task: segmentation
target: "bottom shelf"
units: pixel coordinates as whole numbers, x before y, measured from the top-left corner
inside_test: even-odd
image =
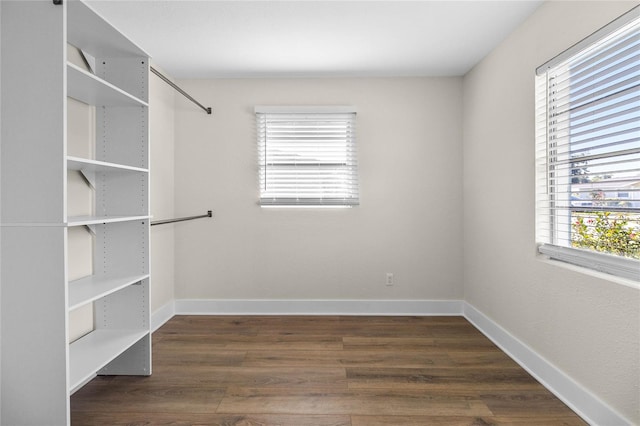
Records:
[[[69,385],[70,393],[72,393],[89,380],[102,368],[140,340],[150,333],[148,330],[96,330],[79,339],[71,344],[69,348]]]

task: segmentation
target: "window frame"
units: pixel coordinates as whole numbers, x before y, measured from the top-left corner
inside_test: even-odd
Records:
[[[554,134],[560,127],[554,121],[554,98],[552,77],[547,77],[548,73],[566,68],[571,60],[631,24],[636,25],[640,22],[640,5],[631,10],[536,69],[536,86],[535,90],[536,106],[536,239],[539,253],[549,258],[635,281],[640,281],[640,260],[618,255],[567,246],[572,241],[571,216],[573,211],[571,198],[573,179],[571,173],[573,166],[570,148],[572,142],[564,143],[556,143],[555,137],[569,139],[566,133],[570,131],[571,123],[563,130],[565,134]],[[565,162],[572,166],[562,168],[556,166]],[[585,208],[577,207],[576,211]]]
[[[359,205],[359,183],[357,161],[355,127],[357,110],[352,106],[256,106],[254,110],[256,119],[259,163],[259,206],[264,207],[302,207],[306,208],[339,207],[349,208]],[[269,138],[269,131],[276,133],[283,128],[276,124],[270,127],[270,119],[272,123],[288,121],[286,126],[303,127],[315,122],[319,126],[316,133],[305,133],[309,130],[301,130],[293,135],[301,139],[285,148],[283,136]],[[313,147],[326,142],[328,146],[319,148],[314,158]],[[338,130],[326,130],[335,123]],[[298,156],[302,161],[293,160]],[[324,132],[336,132],[329,135]],[[333,139],[328,142],[321,139]]]

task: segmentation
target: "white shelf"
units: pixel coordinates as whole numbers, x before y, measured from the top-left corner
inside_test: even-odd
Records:
[[[148,173],[149,169],[113,163],[75,157],[69,156],[67,158],[67,166],[68,170],[73,170],[95,172],[127,171]]]
[[[148,376],[151,372],[149,229],[150,168],[149,155],[149,56],[80,0],[69,0],[53,5],[50,1],[0,1],[2,12],[1,36],[3,41],[0,72],[9,84],[2,86],[2,149],[12,155],[2,157],[1,222],[2,240],[1,263],[12,267],[2,269],[2,367],[1,424],[70,425],[69,395],[98,374]],[[90,72],[67,61],[69,45],[81,49],[93,68]],[[69,311],[82,305],[93,308],[93,318],[69,318]],[[69,336],[73,329],[97,329],[69,345]],[[75,147],[97,154],[92,159],[66,156]],[[26,54],[38,63],[38,67],[19,66]],[[67,107],[75,99],[87,105],[77,109]],[[93,272],[93,276],[70,282],[69,276],[83,276]],[[71,227],[88,226],[91,236]],[[31,320],[23,321],[26,306]],[[74,217],[71,213],[94,215]]]
[[[70,311],[83,305],[94,301],[128,286],[141,281],[149,277],[149,274],[141,275],[115,276],[90,276],[70,282],[68,288],[68,310]]]
[[[150,219],[150,215],[130,216],[126,216],[81,216],[69,217],[67,222],[67,226],[71,227],[75,226],[79,226],[94,225],[112,223],[134,221],[142,220],[146,220]]]
[[[96,330],[72,343],[69,348],[69,363],[70,367],[69,378],[69,390],[71,393],[90,379],[103,367],[148,334],[148,330]]]
[[[67,63],[67,83],[68,81],[67,95],[72,98],[90,105],[101,106],[149,106],[147,103],[135,97],[115,86],[88,72],[71,63]]]
[[[79,1],[67,1],[67,17],[68,21],[67,38],[69,43],[90,53],[94,56],[107,57],[148,57],[149,55],[96,13],[91,7]]]

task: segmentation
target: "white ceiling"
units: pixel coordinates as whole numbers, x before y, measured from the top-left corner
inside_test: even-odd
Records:
[[[92,7],[149,53],[157,64],[174,78],[371,76],[452,76],[464,75],[534,11],[543,1],[402,1],[398,0],[376,1],[323,1],[301,0],[294,1],[140,0],[87,0]]]

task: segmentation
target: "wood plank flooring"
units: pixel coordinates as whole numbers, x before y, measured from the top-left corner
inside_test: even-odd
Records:
[[[586,425],[582,420],[486,338],[462,317],[262,316],[176,316],[153,334],[153,376],[147,377],[103,376],[96,378],[71,397],[72,425],[226,425],[332,426],[517,425]]]

